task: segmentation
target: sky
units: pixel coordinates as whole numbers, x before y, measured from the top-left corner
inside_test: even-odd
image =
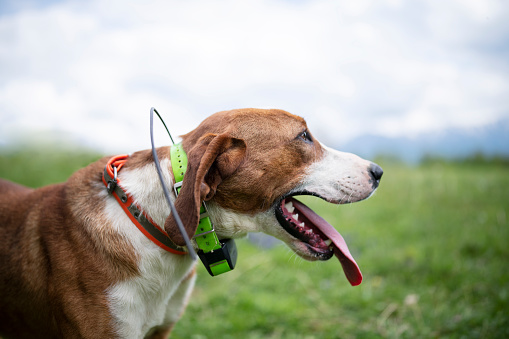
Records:
[[[509,2],[502,0],[423,0],[290,1],[276,0],[218,1],[193,0],[103,1],[49,1],[1,0],[0,5],[0,148],[34,136],[64,137],[105,152],[128,152],[149,148],[149,111],[152,106],[157,108],[175,136],[188,132],[207,116],[218,111],[248,107],[283,109],[306,118],[311,131],[322,142],[337,145],[366,134],[390,137],[415,137],[423,133],[447,130],[451,128],[472,129],[509,120]],[[169,143],[161,129],[156,129],[156,144]]]

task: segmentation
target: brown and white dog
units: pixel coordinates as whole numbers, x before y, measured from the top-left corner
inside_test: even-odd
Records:
[[[31,189],[0,179],[0,335],[9,338],[144,338],[166,338],[184,310],[195,281],[195,264],[188,255],[172,254],[158,247],[136,228],[117,202],[107,191],[102,181],[102,173],[109,158],[104,158],[78,171],[65,183]],[[292,196],[305,194],[317,196],[334,204],[352,203],[368,198],[377,187],[383,172],[379,166],[353,155],[332,150],[319,143],[308,130],[304,119],[280,110],[243,109],[217,113],[204,120],[196,129],[181,138],[190,163],[176,205],[189,237],[193,236],[197,228],[199,208],[202,201],[208,201],[209,212],[219,238],[239,238],[250,232],[264,232],[283,241],[300,256],[308,260],[327,260],[335,254],[341,262],[351,284],[359,284],[362,277],[341,236],[327,223]],[[150,151],[140,151],[131,155],[118,175],[119,181],[141,209],[163,228],[176,245],[184,245],[183,238],[176,229],[164,196]],[[161,147],[158,151],[166,182],[170,188],[174,182],[169,154],[170,147]]]

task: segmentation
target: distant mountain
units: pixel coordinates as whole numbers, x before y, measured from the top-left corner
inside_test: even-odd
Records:
[[[372,135],[368,135],[356,138],[337,148],[343,151],[351,152],[368,159],[372,159],[377,156],[391,156],[396,157],[408,163],[417,163],[426,156],[433,156],[445,158],[456,159],[468,157],[477,153],[481,153],[487,157],[492,157],[496,156],[509,157],[509,119],[507,119],[495,124],[473,129],[450,129],[445,131],[422,134],[411,138],[406,137],[392,138]]]

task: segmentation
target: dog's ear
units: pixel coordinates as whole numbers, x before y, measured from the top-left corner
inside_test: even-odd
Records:
[[[190,239],[195,233],[199,222],[200,212],[200,208],[203,201],[210,200],[214,195],[219,184],[224,180],[235,172],[244,159],[246,151],[246,143],[241,139],[234,138],[225,133],[219,135],[215,134],[206,134],[199,139],[192,148],[187,150],[188,164],[180,192],[175,202],[175,206]],[[174,243],[180,246],[184,246],[185,242],[172,215],[166,219],[165,226],[165,230]]]

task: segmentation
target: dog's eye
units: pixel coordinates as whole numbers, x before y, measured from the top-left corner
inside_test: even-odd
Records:
[[[300,134],[299,134],[298,138],[300,138],[305,141],[308,142],[312,142],[312,139],[308,131],[306,130],[304,131]]]

